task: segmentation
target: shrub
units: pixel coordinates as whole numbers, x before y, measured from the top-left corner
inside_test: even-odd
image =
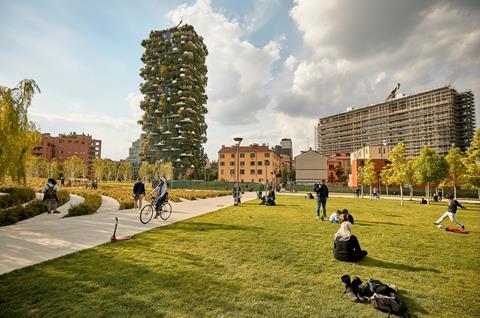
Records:
[[[4,188],[0,190],[0,192],[7,193],[9,194],[7,195],[0,196],[0,209],[4,209],[25,203],[31,201],[35,199],[35,193],[33,189],[29,188]]]
[[[18,205],[14,207],[7,209],[0,210],[0,226],[10,225],[35,216],[42,213],[46,211],[43,202],[40,200],[35,200],[24,206]]]
[[[102,200],[101,196],[97,195],[87,194],[83,194],[85,201],[82,203],[69,209],[67,216],[67,217],[83,215],[91,214],[96,212],[100,206],[102,202]]]
[[[58,206],[60,206],[66,203],[70,200],[70,196],[68,191],[63,189],[57,193],[58,201]]]

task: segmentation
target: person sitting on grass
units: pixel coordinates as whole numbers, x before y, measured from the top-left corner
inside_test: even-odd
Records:
[[[342,213],[343,217],[343,222],[351,222],[349,223],[354,224],[354,219],[352,215],[351,215],[347,209],[343,209],[341,213]]]
[[[348,262],[356,262],[362,259],[368,254],[367,251],[362,250],[356,236],[352,234],[352,224],[349,222],[342,222],[339,229],[334,237],[334,246],[333,250],[334,256],[337,260]]]
[[[456,219],[455,215],[458,208],[459,207],[463,208],[461,209],[467,209],[461,205],[458,201],[454,199],[453,195],[449,195],[445,197],[448,199],[448,207],[446,212],[435,222],[433,223],[438,227],[436,228],[441,228],[441,223],[445,218],[449,217],[451,221],[452,221],[458,225],[464,230],[464,225],[458,221]]]
[[[343,213],[339,210],[337,210],[337,211],[331,214],[329,218],[329,221],[332,223],[340,223],[342,222],[340,218],[340,215]]]
[[[422,197],[420,203],[421,204],[427,204],[427,200],[424,200],[426,199]]]
[[[167,183],[165,177],[161,177],[159,183],[155,188],[150,194],[150,198],[155,198],[156,196],[156,203],[155,207],[157,214],[156,212],[155,218],[157,218],[159,214],[158,211],[159,211],[162,204],[166,201],[167,197],[167,188],[168,190]]]

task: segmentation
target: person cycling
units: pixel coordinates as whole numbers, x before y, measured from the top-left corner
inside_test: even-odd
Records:
[[[155,210],[157,211],[155,218],[157,218],[158,214],[158,212],[162,204],[166,201],[167,197],[167,188],[168,190],[167,182],[165,178],[166,177],[161,177],[159,183],[156,187],[150,194],[150,198],[156,198]]]

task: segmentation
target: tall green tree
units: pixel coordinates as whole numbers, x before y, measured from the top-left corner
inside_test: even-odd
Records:
[[[369,185],[370,194],[370,198],[372,198],[373,194],[372,190],[372,186],[377,180],[377,174],[375,170],[375,166],[373,161],[371,159],[367,159],[365,162],[363,171],[364,175],[364,183],[368,185]]]
[[[133,176],[133,169],[132,164],[128,161],[124,161],[119,165],[119,169],[118,167],[120,177],[124,180],[132,180]]]
[[[413,199],[413,186],[417,183],[417,179],[414,160],[410,159],[412,160],[409,160],[405,161],[401,168],[402,170],[403,177],[406,184],[408,184],[410,193],[410,201],[414,200]]]
[[[403,143],[399,143],[399,144],[390,150],[389,154],[388,159],[390,163],[388,167],[390,178],[393,183],[399,184],[400,188],[401,204],[403,207],[403,186],[405,182],[405,177],[403,169],[405,162],[405,146]]]
[[[415,168],[419,182],[426,184],[426,192],[427,202],[430,202],[431,193],[430,188],[431,184],[438,184],[447,176],[448,172],[448,165],[444,158],[439,155],[431,148],[426,147],[421,150],[420,154],[415,160]]]
[[[46,168],[48,163],[47,164],[47,160],[42,157],[38,156],[30,156],[26,162],[26,165],[27,177],[32,178],[43,178],[47,176]]]
[[[464,179],[469,187],[477,189],[478,195],[479,200],[480,198],[480,128],[475,133],[474,139],[473,139],[469,148],[467,149],[465,159],[464,157],[462,161],[465,167]]]
[[[63,162],[63,171],[67,177],[69,179],[73,179],[79,177],[83,177],[85,176],[86,166],[84,162],[80,158],[76,156],[72,156]]]
[[[448,174],[444,180],[444,184],[448,186],[452,186],[454,190],[454,196],[456,200],[457,189],[463,182],[463,175],[465,171],[465,166],[463,162],[464,156],[463,152],[457,147],[452,147],[449,151],[445,158],[448,165]]]
[[[361,196],[363,199],[364,195],[363,186],[364,186],[365,182],[365,166],[359,166],[357,170],[357,183],[360,183],[361,187]]]
[[[31,154],[32,148],[40,142],[40,136],[34,123],[28,120],[28,108],[31,104],[32,99],[35,93],[41,92],[34,80],[27,79],[20,82],[16,87],[12,88],[4,87],[0,86],[0,182],[8,175],[15,181],[26,185],[26,177],[27,173],[26,164],[27,160]]]
[[[138,174],[144,181],[149,182],[152,180],[153,173],[152,172],[151,165],[147,163],[149,162],[143,161],[142,162],[140,166]]]
[[[389,164],[385,166],[384,166],[380,174],[381,174],[382,181],[386,188],[386,194],[388,197],[389,192],[388,189],[389,185],[392,185],[393,183],[393,178],[392,178],[390,165]]]
[[[92,167],[94,178],[97,178],[97,180],[103,180],[105,173],[106,168],[106,164],[104,160],[99,158],[95,159],[94,159],[92,163]]]

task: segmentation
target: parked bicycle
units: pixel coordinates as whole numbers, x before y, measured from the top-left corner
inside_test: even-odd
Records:
[[[167,193],[164,201],[159,208],[157,212],[156,207],[156,203],[158,199],[154,200],[143,207],[140,213],[140,221],[144,224],[145,224],[149,223],[154,215],[159,216],[160,216],[161,219],[166,220],[169,218],[172,212],[172,207],[170,203],[168,201],[168,195]]]

